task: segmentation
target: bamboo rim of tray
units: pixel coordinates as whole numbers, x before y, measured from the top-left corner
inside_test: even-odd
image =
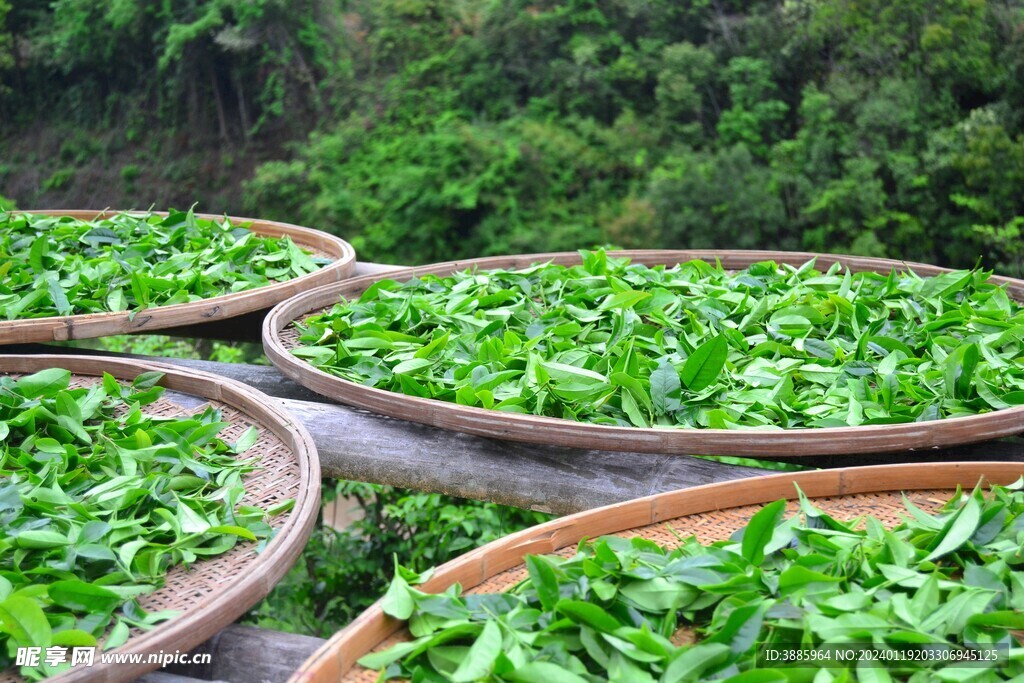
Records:
[[[695,535],[704,543],[726,539],[760,509],[761,505],[782,498],[788,498],[787,515],[798,510],[796,484],[826,512],[846,521],[868,513],[891,527],[899,523],[904,509],[902,491],[921,508],[932,512],[944,504],[958,485],[969,489],[979,483],[1004,485],[1014,483],[1024,472],[1024,463],[975,462],[967,463],[890,465],[835,469],[755,477],[679,490],[601,507],[548,522],[489,543],[439,567],[431,578],[417,589],[438,594],[457,582],[467,593],[494,592],[509,589],[525,577],[524,555],[572,553],[580,540],[604,535],[643,536],[671,548],[679,545],[677,535]],[[409,638],[401,622],[383,614],[380,600],[311,655],[291,678],[291,683],[375,682],[377,674],[355,664],[361,656]]]
[[[1024,432],[1024,405],[982,414],[917,423],[775,430],[740,430],[692,428],[647,428],[601,425],[543,416],[507,413],[368,387],[324,372],[290,352],[299,345],[292,322],[328,308],[344,297],[353,299],[379,280],[405,281],[424,274],[444,275],[466,269],[522,268],[544,260],[565,265],[580,264],[581,258],[575,251],[465,260],[398,270],[356,278],[301,294],[277,305],[264,322],[262,336],[266,355],[283,374],[325,397],[392,417],[490,438],[586,449],[683,455],[702,454],[785,458],[808,455],[874,453],[938,448],[987,440]],[[796,266],[814,258],[821,267],[838,263],[854,271],[890,272],[893,268],[928,277],[951,271],[946,268],[886,259],[802,252],[754,251],[674,251],[636,250],[613,253],[643,265],[675,264],[695,259],[720,260],[726,269],[740,269],[767,259]],[[994,275],[990,281],[1005,286],[1012,297],[1024,302],[1024,281]]]
[[[148,308],[137,311],[107,312],[0,321],[0,344],[59,341],[144,332],[224,319],[268,308],[290,297],[313,288],[344,280],[354,272],[356,257],[353,247],[342,239],[314,229],[268,220],[228,216],[233,225],[250,224],[248,228],[259,235],[277,237],[289,236],[297,244],[333,261],[329,264],[310,274],[260,287],[212,297],[193,302]],[[72,210],[26,210],[13,213],[72,217],[84,221],[122,213],[167,216],[167,212]],[[197,218],[223,220],[225,216],[196,213]]]
[[[177,567],[169,571],[162,588],[138,599],[147,611],[177,609],[180,614],[148,631],[133,629],[130,639],[114,653],[188,652],[223,629],[269,593],[300,555],[316,522],[320,499],[320,466],[311,436],[305,429],[265,395],[241,383],[212,374],[151,362],[89,356],[47,355],[0,355],[0,375],[24,375],[55,366],[72,371],[72,382],[80,386],[96,383],[105,371],[122,380],[129,380],[141,373],[155,370],[166,374],[159,383],[169,390],[158,402],[143,408],[149,414],[192,414],[207,404],[221,408],[231,426],[222,433],[227,439],[236,438],[251,424],[261,430],[258,441],[243,457],[258,456],[257,469],[243,477],[246,493],[241,502],[266,507],[294,497],[294,508],[268,520],[276,533],[261,552],[255,552],[256,544],[240,539],[234,548],[221,555],[196,561],[188,570]],[[132,680],[161,664],[101,664],[98,655],[94,667],[77,666],[53,679],[66,683],[89,682],[112,683]],[[10,670],[0,673],[0,682],[23,680]]]

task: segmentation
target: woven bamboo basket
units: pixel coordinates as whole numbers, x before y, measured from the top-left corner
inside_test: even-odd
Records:
[[[294,508],[271,519],[276,534],[260,554],[253,543],[243,541],[225,554],[199,561],[187,569],[175,567],[166,575],[164,587],[138,599],[146,611],[175,610],[180,614],[148,631],[133,629],[130,639],[113,653],[184,653],[200,644],[231,623],[269,593],[302,551],[315,524],[320,502],[320,468],[314,445],[308,432],[264,395],[241,383],[218,376],[156,363],[82,356],[50,355],[0,355],[0,375],[22,375],[53,367],[71,370],[73,387],[98,383],[104,371],[127,381],[144,372],[154,370],[166,373],[160,384],[168,390],[161,399],[145,408],[146,413],[164,416],[191,415],[209,405],[220,409],[229,426],[221,435],[231,441],[251,426],[257,426],[261,436],[245,457],[258,456],[257,469],[243,477],[246,490],[242,503],[267,508],[294,497]],[[101,664],[97,655],[94,667],[78,666],[52,680],[70,682],[108,683],[130,681],[160,664]],[[15,671],[0,672],[0,683],[22,681]]]
[[[189,303],[154,307],[138,311],[110,312],[6,321],[0,319],[0,344],[59,341],[144,332],[229,318],[255,311],[264,310],[298,293],[343,280],[353,273],[356,261],[355,250],[344,240],[320,231],[280,222],[247,218],[229,217],[234,226],[250,222],[249,228],[257,234],[275,237],[289,236],[295,243],[319,256],[331,259],[332,263],[310,274],[258,288],[209,298]],[[20,213],[66,216],[89,220],[121,212],[85,210],[33,210]],[[195,214],[202,219],[223,219],[223,215]],[[157,215],[167,215],[166,212],[152,212]]]
[[[642,428],[590,424],[555,418],[495,411],[406,395],[365,386],[328,374],[290,353],[300,344],[293,322],[327,309],[343,298],[356,298],[377,280],[405,281],[424,274],[444,275],[466,269],[522,268],[545,260],[570,266],[582,262],[577,253],[550,253],[449,262],[361,277],[299,295],[276,306],[264,321],[263,340],[266,355],[287,376],[326,397],[392,417],[486,437],[575,448],[648,453],[769,456],[782,458],[837,453],[872,453],[936,448],[987,440],[1024,431],[1024,406],[984,414],[919,423],[763,431],[753,430]],[[875,258],[796,252],[749,251],[641,251],[615,252],[641,265],[672,265],[694,259],[720,260],[726,269],[739,270],[766,259],[797,266],[813,258],[823,268],[838,262],[853,271],[887,272],[910,269],[925,277],[950,271],[940,267]],[[1024,281],[994,276],[992,281],[1006,286],[1009,295],[1024,302]]]
[[[891,527],[899,523],[904,509],[901,492],[921,508],[932,513],[947,501],[957,486],[972,487],[982,480],[987,484],[1011,484],[1024,473],[1024,463],[975,462],[971,463],[892,465],[792,473],[745,479],[680,490],[615,504],[561,518],[499,539],[439,567],[431,579],[416,588],[438,594],[457,582],[467,594],[507,590],[526,578],[525,554],[573,554],[579,540],[607,535],[642,536],[669,548],[678,546],[678,537],[694,535],[704,543],[727,539],[767,502],[797,498],[796,484],[823,510],[838,519],[847,520],[869,514]],[[331,638],[300,667],[290,680],[294,683],[373,683],[378,674],[355,664],[361,656],[410,638],[399,622],[384,614],[379,601],[343,630]],[[798,503],[790,502],[786,512],[790,514],[798,510]]]

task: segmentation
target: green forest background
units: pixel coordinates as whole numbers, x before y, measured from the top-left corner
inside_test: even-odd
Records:
[[[22,208],[148,208],[199,204],[200,210],[275,218],[328,230],[352,240],[365,259],[409,263],[513,252],[573,249],[585,246],[771,248],[848,252],[970,267],[983,255],[985,266],[1020,275],[1024,251],[1024,6],[1022,0],[687,0],[537,0],[0,0],[0,192]]]

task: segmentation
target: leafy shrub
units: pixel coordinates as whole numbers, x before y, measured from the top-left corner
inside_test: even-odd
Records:
[[[135,188],[135,183],[141,175],[141,168],[136,164],[129,164],[122,167],[120,172],[121,178],[124,183],[126,188],[131,189]]]
[[[71,168],[62,168],[55,171],[44,181],[42,186],[44,190],[58,190],[62,189],[72,181],[75,175],[75,169]]]
[[[247,203],[264,214],[300,222],[346,236],[364,258],[414,264],[432,259],[531,250],[541,244],[550,249],[570,249],[599,240],[600,233],[592,207],[604,205],[633,170],[616,157],[598,131],[582,120],[560,124],[515,118],[499,125],[443,119],[415,127],[383,124],[369,127],[365,120],[351,119],[331,134],[313,136],[300,153],[301,161],[268,163],[246,187]]]
[[[404,565],[424,570],[504,535],[550,519],[549,515],[482,502],[458,499],[443,495],[410,491],[381,485],[325,480],[323,488],[325,502],[339,497],[352,499],[363,512],[363,517],[342,531],[318,524],[308,545],[294,567],[264,601],[250,611],[244,621],[263,627],[327,637],[349,622],[381,596],[393,572],[392,556]]]
[[[0,106],[12,132],[46,118],[115,131],[111,148],[142,130],[153,151],[139,171],[162,182],[146,192],[218,191],[260,215],[305,223],[350,237],[366,259],[414,263],[507,252],[570,249],[610,242],[646,247],[735,246],[846,251],[970,268],[982,256],[1008,274],[1021,273],[1013,235],[1023,211],[1019,180],[1024,137],[1024,2],[835,0],[749,3],[610,0],[574,3],[353,1],[344,3],[223,0],[180,4],[166,10],[139,3],[66,1],[51,3],[0,3],[0,91]],[[71,165],[109,153],[80,130],[41,156]],[[196,139],[213,159],[239,156],[233,169],[174,157]],[[39,184],[45,192],[66,196],[83,191],[65,168]],[[134,189],[116,180],[118,194],[99,202],[115,205]],[[29,154],[16,163],[19,178],[31,178]],[[198,165],[214,183],[196,183]],[[143,207],[159,199],[150,195],[132,203]]]

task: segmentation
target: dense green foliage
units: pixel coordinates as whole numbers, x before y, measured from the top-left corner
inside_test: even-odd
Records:
[[[0,5],[0,134],[18,153],[0,156],[0,192],[27,206],[83,196],[84,177],[103,177],[84,197],[146,206],[186,187],[206,210],[247,212],[305,223],[345,235],[370,259],[422,262],[460,256],[584,247],[607,243],[640,247],[774,247],[857,252],[968,267],[979,258],[1003,273],[1021,273],[1024,246],[1024,4],[1019,0],[864,0],[686,0],[573,0],[569,2],[400,0],[212,0],[183,3],[19,0]],[[57,145],[18,143],[21,127],[45,121],[76,125]],[[194,180],[196,173],[234,186],[226,207],[205,202],[224,193]],[[241,196],[240,183],[267,153],[276,157],[259,168]]]
[[[325,481],[323,488],[325,502],[340,497],[357,506],[363,515],[343,531],[319,524],[303,554],[294,567],[263,602],[248,614],[246,621],[263,627],[328,637],[356,617],[383,593],[391,576],[391,558],[395,557],[406,566],[426,569],[504,535],[549,520],[549,515],[487,503],[363,483]]]
[[[461,256],[571,248],[606,242],[639,247],[799,248],[849,251],[969,267],[984,253],[990,267],[1020,272],[1024,168],[1024,43],[1022,3],[965,0],[900,2],[827,0],[786,2],[620,1],[434,3],[396,1],[356,7],[364,37],[353,67],[370,87],[289,161],[265,164],[247,189],[250,206],[361,237],[355,242],[367,257],[419,262]]]
[[[190,302],[267,285],[311,273],[328,263],[297,246],[290,238],[261,237],[244,226],[233,226],[229,220],[198,219],[191,210],[184,212],[170,212],[168,216],[124,213],[89,221],[70,217],[0,211],[0,253],[5,255],[0,267],[0,307],[6,320],[127,310]]]
[[[763,262],[734,273],[698,260],[670,267],[634,265],[601,251],[582,253],[582,265],[571,267],[543,263],[519,270],[462,271],[445,277],[428,275],[403,283],[380,281],[354,301],[342,302],[299,323],[301,346],[293,352],[321,369],[354,382],[412,395],[509,412],[544,415],[600,424],[637,427],[790,428],[891,424],[973,414],[1024,404],[1024,366],[1021,362],[1024,309],[982,271],[954,271],[925,279],[911,272],[882,274],[844,270],[837,263],[822,274],[810,261],[799,267]]]
[[[765,505],[732,539],[704,545],[691,536],[669,550],[645,538],[606,537],[583,543],[574,557],[526,556],[527,578],[508,592],[462,595],[458,584],[441,594],[425,593],[413,587],[430,576],[399,567],[383,603],[385,612],[407,622],[413,639],[359,660],[366,667],[385,670],[385,677],[437,682],[506,681],[577,683],[682,683],[713,678],[731,683],[783,683],[787,681],[976,681],[980,683],[1017,679],[1024,674],[1024,650],[1010,632],[1024,628],[1024,574],[1020,549],[1024,506],[1023,480],[985,496],[980,490],[954,497],[938,515],[928,515],[908,501],[906,521],[890,531],[874,517],[844,523],[826,514],[801,495],[801,514],[784,518],[785,500]],[[859,643],[880,650],[915,650],[937,656],[882,665],[872,662],[809,661],[810,654],[831,652],[826,647]],[[795,668],[764,662],[769,647],[781,651],[803,648],[809,658]],[[938,656],[944,649],[960,656],[988,653],[968,666]]]
[[[242,477],[253,465],[242,456],[259,438],[252,426],[231,445],[218,436],[228,425],[213,407],[189,418],[170,419],[148,416],[141,409],[161,397],[160,373],[142,373],[128,386],[105,374],[102,383],[87,387],[69,388],[71,372],[54,367],[19,379],[0,377],[0,550],[0,668],[11,667],[16,647],[87,646],[117,647],[127,641],[130,627],[147,628],[174,615],[167,612],[146,613],[135,599],[158,588],[169,568],[224,553],[241,540],[269,539],[273,532],[265,517],[276,512],[239,504],[245,492]],[[71,666],[66,662],[21,668],[29,679],[52,675]]]
[[[125,125],[124,135],[131,141],[148,135],[152,124],[202,133],[209,128],[225,139],[248,137],[266,127],[293,125],[321,110],[321,95],[333,81],[343,79],[344,63],[339,42],[330,39],[331,25],[324,18],[338,19],[340,8],[312,0],[214,0],[171,3],[76,0],[4,0],[0,5],[0,87],[0,117],[32,123],[36,111],[58,110],[58,116],[80,125]]]

